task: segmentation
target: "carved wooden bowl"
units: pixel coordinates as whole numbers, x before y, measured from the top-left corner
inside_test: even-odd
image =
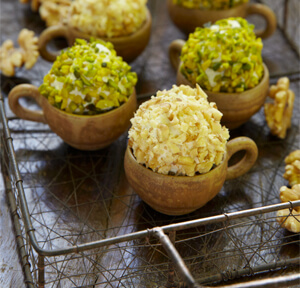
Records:
[[[151,14],[147,8],[147,16],[146,20],[142,26],[139,30],[132,34],[127,36],[107,38],[105,37],[98,37],[105,41],[110,42],[114,45],[114,49],[117,51],[117,55],[122,57],[124,61],[131,62],[137,57],[141,54],[146,47],[150,39],[152,19]],[[50,41],[56,38],[61,37],[65,38],[71,47],[74,43],[76,38],[80,38],[82,39],[89,40],[93,36],[86,33],[84,33],[70,26],[61,24],[55,26],[51,26],[44,30],[39,37],[39,43],[38,41],[39,51],[40,55],[46,60],[49,61],[54,62],[59,52],[53,52],[48,50],[47,45]]]
[[[245,18],[249,15],[253,14],[260,15],[265,21],[266,25],[264,29],[256,30],[255,32],[257,36],[264,39],[269,37],[275,32],[277,23],[276,16],[272,10],[267,6],[262,4],[254,3],[244,3],[234,7],[228,9],[220,10],[212,10],[192,9],[186,8],[182,6],[174,4],[172,0],[168,0],[168,10],[170,17],[175,25],[186,34],[193,33],[196,27],[202,27],[206,23],[210,22],[213,23],[221,19],[232,17],[241,17]]]
[[[194,176],[175,176],[160,174],[153,171],[138,163],[135,158],[130,147],[127,147],[124,163],[125,172],[129,183],[135,192],[139,195],[141,199],[154,209],[162,213],[169,215],[183,215],[195,211],[203,206],[217,195],[221,189],[226,179],[233,179],[246,173],[254,164],[257,158],[258,150],[254,141],[246,137],[239,137],[231,140],[227,144],[227,150],[224,155],[223,161],[216,167],[207,173]],[[228,162],[232,155],[241,150],[246,150],[245,156],[239,162],[232,166],[228,167]]]
[[[259,84],[254,88],[238,93],[229,93],[213,92],[206,90],[204,90],[208,97],[208,102],[215,102],[219,111],[223,112],[223,116],[221,122],[229,129],[233,129],[237,128],[249,120],[253,115],[259,111],[264,104],[269,90],[269,72],[267,66],[263,63],[264,70],[264,74]],[[186,41],[180,40],[175,40],[170,44],[169,51],[170,60],[174,68],[177,69],[177,86],[182,84],[194,87],[194,85],[188,80],[185,77],[180,71],[180,55],[182,47]]]
[[[82,150],[97,150],[106,147],[114,141],[127,130],[130,124],[130,119],[132,118],[137,106],[135,89],[128,101],[117,108],[102,114],[89,116],[83,115],[78,115],[67,113],[51,105],[45,97],[40,94],[37,87],[29,84],[22,84],[13,88],[9,94],[9,104],[11,109],[16,115],[22,119],[46,123],[50,126],[51,130],[64,140],[68,144],[73,147]],[[43,111],[36,111],[30,110],[22,106],[19,102],[19,98],[27,96],[34,99],[41,107]]]

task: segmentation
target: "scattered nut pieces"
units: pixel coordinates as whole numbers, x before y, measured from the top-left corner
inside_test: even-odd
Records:
[[[38,38],[34,36],[34,32],[27,29],[22,29],[20,33],[19,32],[18,42],[20,46],[22,49],[23,56],[23,60],[25,64],[25,68],[27,69],[31,69],[34,65],[36,62],[39,56],[38,47]]]
[[[293,209],[286,209],[280,210],[277,212],[277,216],[276,220],[285,228],[290,231],[295,233],[299,233],[300,231],[300,207],[296,207]],[[280,198],[282,202],[286,202],[291,201],[300,200],[300,184],[295,184],[291,189],[285,186],[281,187],[280,192]]]
[[[264,108],[266,120],[272,134],[277,136],[282,139],[286,138],[286,133],[287,129],[291,127],[291,119],[293,111],[293,107],[295,96],[294,92],[289,89],[289,80],[287,77],[283,77],[278,80],[277,85],[271,85],[269,92],[269,96],[274,99],[274,103],[265,103]]]
[[[282,186],[280,189],[280,199],[282,203],[290,201],[300,200],[300,184],[296,184],[291,188],[285,187],[287,186]],[[296,207],[295,209],[300,209],[300,207]]]
[[[34,32],[26,29],[22,29],[19,34],[18,41],[20,48],[15,48],[12,40],[6,40],[0,48],[0,69],[5,76],[12,77],[15,73],[15,67],[20,67],[25,64],[25,69],[31,69],[36,62],[39,56],[38,48],[37,41],[38,43],[38,38],[34,36]]]
[[[15,72],[15,67],[21,67],[23,63],[23,57],[21,51],[18,49],[14,48],[14,44],[13,44],[12,40],[6,40],[2,45],[0,48],[0,69],[4,75],[8,76],[9,77],[13,76]]]
[[[58,23],[63,23],[68,17],[70,10],[71,0],[42,0],[41,5],[39,9],[39,11],[41,18],[45,21],[47,26],[52,26],[60,24]]]
[[[287,164],[285,168],[285,172],[283,176],[284,178],[288,180],[291,187],[292,187],[297,184],[300,184],[300,150],[296,150],[291,153],[285,158],[285,163]]]
[[[214,165],[219,165],[223,159],[227,141],[229,137],[228,129],[220,124],[222,114],[217,108],[215,104],[207,102],[207,96],[197,84],[196,89],[184,85],[178,86],[174,85],[172,89],[168,90],[158,91],[156,96],[145,102],[141,105],[131,120],[132,126],[129,131],[129,147],[131,147],[138,163],[143,164],[157,173],[166,174],[194,176],[197,173],[205,173],[211,170]]]

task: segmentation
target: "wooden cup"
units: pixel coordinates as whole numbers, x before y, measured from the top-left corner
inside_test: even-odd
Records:
[[[102,114],[89,116],[83,115],[78,115],[67,113],[51,105],[46,98],[39,93],[38,88],[33,85],[27,84],[22,84],[13,88],[9,94],[8,100],[10,108],[17,116],[25,120],[29,120],[39,122],[46,123],[50,126],[51,130],[64,140],[68,144],[73,147],[82,150],[97,150],[106,147],[114,141],[127,130],[130,124],[130,120],[133,116],[137,106],[135,89],[128,101],[117,108]],[[22,106],[19,102],[19,98],[27,96],[34,99],[43,110],[37,111],[30,110]]]
[[[151,14],[147,8],[147,17],[144,23],[140,29],[134,33],[127,36],[107,38],[105,37],[97,37],[105,41],[110,42],[114,45],[114,49],[117,51],[117,55],[122,57],[124,61],[131,62],[137,57],[141,54],[146,47],[149,41],[151,32],[151,25],[152,21]],[[59,54],[59,52],[52,52],[47,49],[47,44],[52,40],[59,37],[64,37],[67,41],[69,46],[72,46],[77,38],[88,40],[93,36],[88,34],[80,31],[74,28],[67,24],[65,25],[62,24],[58,25],[49,27],[42,32],[39,38],[38,46],[40,55],[47,61],[54,62],[56,58]]]
[[[256,113],[257,113],[264,104],[269,90],[269,72],[267,66],[263,63],[264,70],[264,74],[259,84],[253,88],[239,93],[229,93],[213,92],[206,90],[204,90],[208,97],[208,102],[215,102],[219,111],[223,112],[223,116],[221,122],[229,129],[233,129],[237,128],[246,122]],[[169,55],[172,66],[177,70],[177,85],[188,85],[192,87],[196,86],[188,80],[185,77],[180,71],[180,56],[182,48],[186,41],[178,39],[172,42],[169,47]]]
[[[255,31],[256,36],[264,39],[270,37],[274,33],[276,29],[277,23],[276,17],[273,11],[267,6],[262,4],[252,3],[244,3],[232,8],[227,9],[223,10],[210,10],[194,9],[190,9],[174,4],[172,0],[168,0],[168,8],[169,14],[174,24],[181,30],[186,34],[188,34],[194,31],[196,27],[202,27],[206,23],[210,22],[213,23],[221,19],[232,17],[241,17],[246,18],[248,15],[255,14],[262,16],[265,19],[266,25],[265,29]]]
[[[125,172],[129,183],[135,192],[139,195],[141,199],[154,209],[162,213],[169,215],[183,215],[195,211],[203,206],[217,195],[221,189],[226,179],[233,179],[246,173],[254,164],[258,155],[258,150],[254,141],[246,137],[239,137],[231,140],[227,144],[227,150],[224,155],[223,161],[216,167],[204,174],[193,176],[173,176],[156,173],[137,162],[132,152],[131,148],[127,147],[124,163]],[[246,152],[243,158],[236,164],[228,167],[228,162],[232,155],[241,150],[245,150]]]

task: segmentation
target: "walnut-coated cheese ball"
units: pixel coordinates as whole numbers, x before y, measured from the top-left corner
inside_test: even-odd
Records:
[[[148,0],[76,0],[72,2],[70,10],[70,25],[80,31],[96,37],[117,37],[129,35],[137,31],[142,26],[146,19],[147,13],[146,4]]]
[[[132,126],[129,132],[129,144],[138,163],[142,164],[156,172],[164,174],[169,174],[193,176],[199,173],[201,174],[210,171],[213,166],[220,164],[223,158],[229,133],[227,128],[221,126],[220,121],[222,114],[216,107],[215,103],[208,103],[207,96],[198,85],[195,89],[185,85],[177,86],[175,84],[171,90],[158,91],[156,97],[152,96],[150,100],[143,103],[136,112],[134,117],[131,120]]]

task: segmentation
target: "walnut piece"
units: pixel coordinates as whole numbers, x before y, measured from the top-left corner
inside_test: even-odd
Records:
[[[0,48],[0,69],[4,75],[8,76],[9,77],[13,76],[15,72],[15,67],[21,67],[23,63],[23,57],[22,52],[18,49],[14,48],[14,44],[13,44],[12,40],[6,40],[2,45]]]
[[[18,42],[21,48],[22,48],[23,58],[25,64],[25,68],[27,69],[31,69],[33,67],[37,60],[39,56],[38,47],[38,37],[34,37],[34,32],[27,29],[22,29],[20,33],[18,38]]]
[[[179,86],[174,85],[172,89],[168,90],[158,91],[156,96],[145,102],[141,105],[131,120],[132,126],[129,132],[129,147],[131,147],[138,163],[143,164],[157,173],[193,176],[197,173],[206,173],[215,165],[219,165],[223,159],[229,134],[227,128],[221,126],[220,122],[222,114],[217,108],[215,104],[207,102],[207,96],[199,86],[194,89],[188,86],[183,85]]]
[[[285,170],[283,177],[288,180],[291,187],[292,187],[297,184],[300,184],[300,150],[295,150],[286,157],[285,160],[286,165]]]
[[[280,210],[277,212],[277,216],[276,220],[285,228],[290,231],[295,233],[299,233],[300,231],[300,207],[296,207],[292,209],[286,209]],[[291,201],[300,200],[300,184],[296,184],[291,188],[284,186],[280,188],[280,198],[282,202],[286,202]]]
[[[282,139],[286,138],[286,133],[287,129],[291,127],[291,120],[295,95],[293,91],[289,89],[289,80],[287,77],[283,77],[278,80],[277,85],[271,85],[269,92],[269,96],[275,101],[272,103],[265,103],[264,108],[265,115],[267,123],[270,129],[272,134]]]
[[[0,48],[0,69],[4,75],[10,77],[14,75],[16,67],[20,67],[25,64],[25,69],[31,69],[36,62],[39,56],[38,47],[38,38],[34,36],[34,32],[26,29],[22,29],[19,34],[18,41],[20,48],[15,48],[12,40],[6,40]]]
[[[71,0],[42,0],[41,3],[41,7],[40,5],[39,11],[41,18],[45,21],[47,26],[52,26],[57,25],[60,23],[66,22],[70,11]]]

